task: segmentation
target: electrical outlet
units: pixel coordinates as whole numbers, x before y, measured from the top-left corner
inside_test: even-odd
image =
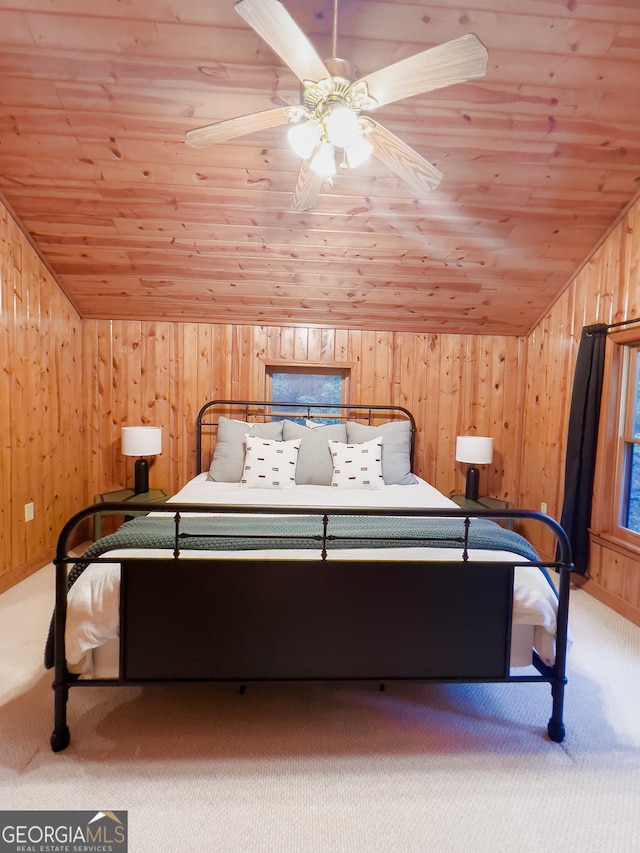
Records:
[[[543,501],[541,501],[540,506],[540,512],[546,515],[547,513],[547,503]]]
[[[28,522],[34,520],[34,502],[30,502],[25,504],[24,508],[25,522]]]

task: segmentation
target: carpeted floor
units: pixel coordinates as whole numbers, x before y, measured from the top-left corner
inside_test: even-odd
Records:
[[[53,601],[53,571],[49,566],[0,597],[0,785],[2,809],[48,809],[127,810],[131,853],[211,851],[364,851],[549,851],[626,853],[640,850],[640,629],[579,590],[572,593],[570,624],[575,643],[570,654],[565,719],[568,737],[560,746],[545,736],[551,697],[546,685],[389,685],[382,694],[375,685],[250,685],[244,695],[228,684],[73,689],[68,700],[72,745],[57,755],[48,748],[52,722],[52,674],[42,669],[42,651]]]

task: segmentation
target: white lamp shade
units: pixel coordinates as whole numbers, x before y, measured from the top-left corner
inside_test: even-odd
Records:
[[[290,146],[297,155],[303,159],[308,159],[313,153],[316,147],[320,144],[322,133],[322,127],[316,120],[309,120],[298,124],[293,125],[288,132],[288,138]]]
[[[350,168],[355,168],[365,162],[373,150],[373,145],[363,136],[361,136],[347,146],[346,151],[347,160]]]
[[[359,131],[358,115],[352,110],[345,106],[340,105],[333,108],[327,117],[325,125],[329,141],[334,145],[338,147],[345,147],[351,144],[357,138]]]
[[[335,161],[335,150],[333,145],[329,142],[323,141],[318,148],[316,153],[310,163],[310,168],[324,179],[331,177],[336,174]]]
[[[478,464],[491,464],[493,457],[493,438],[489,437],[469,436],[458,436],[456,440],[456,461]]]
[[[122,455],[142,457],[158,455],[162,453],[162,427],[154,426],[138,426],[134,427],[122,427]]]

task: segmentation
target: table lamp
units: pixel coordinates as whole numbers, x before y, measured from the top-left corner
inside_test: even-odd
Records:
[[[135,479],[134,490],[136,495],[145,493],[149,491],[149,465],[146,457],[160,454],[162,450],[162,427],[152,426],[122,427],[122,453],[126,456],[139,456],[135,463],[134,473]]]
[[[489,437],[469,436],[458,436],[456,440],[456,461],[471,463],[467,471],[465,495],[466,499],[474,501],[478,500],[479,471],[477,465],[491,464],[493,456],[493,438]]]

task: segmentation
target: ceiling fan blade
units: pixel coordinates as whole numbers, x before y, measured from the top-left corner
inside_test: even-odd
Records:
[[[280,57],[286,65],[290,68],[300,81],[309,80],[316,82],[331,76],[311,43],[279,0],[240,0],[234,7],[243,18]]]
[[[373,155],[398,176],[413,186],[422,195],[437,188],[443,177],[442,173],[413,149],[380,124],[373,122],[374,126],[366,138],[373,146]]]
[[[298,177],[297,182],[292,199],[291,207],[295,210],[302,211],[309,210],[315,206],[321,189],[322,179],[320,175],[310,168],[310,159],[303,161]]]
[[[474,34],[467,34],[460,37],[400,61],[363,77],[357,82],[361,85],[363,80],[367,85],[370,96],[376,100],[378,106],[486,75],[488,56],[486,48]]]
[[[218,122],[188,131],[185,135],[185,141],[193,147],[202,147],[221,142],[261,130],[282,125],[288,123],[289,119],[288,111],[290,107],[282,107]]]

